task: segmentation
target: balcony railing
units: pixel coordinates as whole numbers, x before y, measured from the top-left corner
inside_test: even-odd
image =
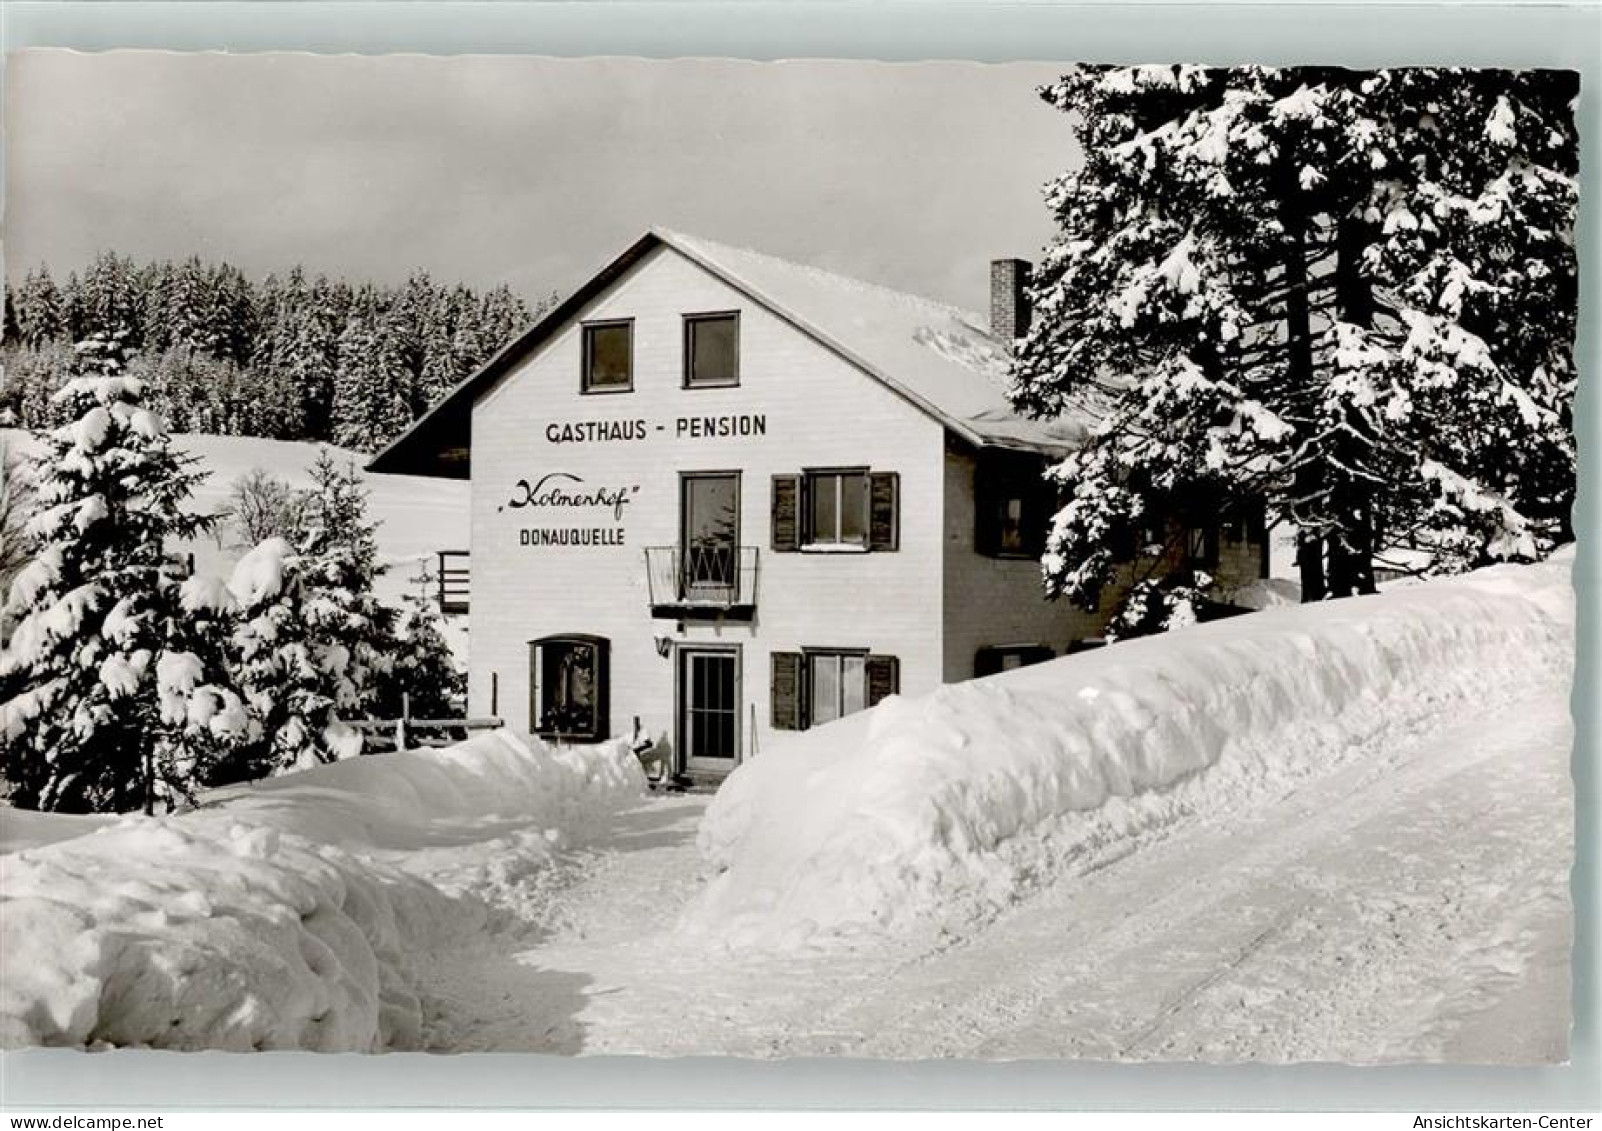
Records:
[[[752,546],[690,547],[669,546],[645,548],[650,605],[655,616],[750,615],[756,607],[758,548]]]
[[[440,550],[438,554],[437,592],[440,611],[444,614],[466,613],[469,609],[470,585],[470,552],[465,550]]]

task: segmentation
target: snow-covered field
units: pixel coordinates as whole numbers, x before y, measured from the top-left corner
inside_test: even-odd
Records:
[[[378,538],[382,560],[391,568],[378,587],[381,598],[392,603],[408,590],[420,564],[434,568],[436,551],[469,548],[469,487],[467,482],[408,476],[363,474],[362,480],[369,493],[369,515],[379,523]],[[297,487],[310,486],[310,470],[317,458],[320,445],[248,437],[179,434],[174,437],[178,448],[200,460],[209,475],[196,493],[193,510],[215,513],[227,509],[234,484],[254,469],[263,470]],[[194,543],[197,571],[225,578],[244,548],[227,545],[232,533],[224,530],[223,544],[212,538]],[[30,432],[0,428],[0,442],[8,452],[27,455],[35,448]],[[336,459],[352,461],[359,470],[369,457],[330,447]]]
[[[1139,1059],[1556,1062],[1567,1054],[1573,798],[1569,778],[1573,603],[1567,553],[1540,567],[1502,567],[1366,598],[1280,609],[1124,644],[908,699],[797,736],[742,767],[715,798],[642,796],[638,769],[620,746],[558,753],[495,736],[444,753],[371,757],[217,795],[189,816],[107,822],[0,814],[5,1041],[193,1047],[429,1048],[664,1054],[1053,1057]]]

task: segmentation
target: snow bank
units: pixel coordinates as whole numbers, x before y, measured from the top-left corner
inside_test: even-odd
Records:
[[[7,854],[86,835],[101,827],[115,822],[118,818],[111,816],[80,815],[37,812],[12,808],[8,805],[0,805],[0,854]]]
[[[1086,868],[1188,812],[1223,810],[1347,758],[1382,754],[1384,743],[1419,728],[1453,702],[1483,703],[1539,680],[1567,679],[1572,659],[1572,553],[1537,566],[1503,566],[1371,597],[1277,609],[1116,645],[910,698],[892,698],[873,709],[795,737],[738,769],[715,797],[700,830],[700,849],[717,872],[680,925],[707,945],[805,947],[921,931],[956,933],[991,916],[1026,887],[1068,867]]]
[[[519,830],[518,844],[545,852],[642,795],[643,779],[625,744],[561,751],[497,731],[441,751],[416,751],[343,762],[207,795],[199,809],[173,817],[78,820],[6,814],[7,836],[35,846],[0,857],[0,945],[6,960],[0,987],[0,1044],[352,1051],[427,1047],[431,1013],[415,963],[428,951],[447,948],[489,928],[485,904],[401,867],[437,845],[478,843]]]

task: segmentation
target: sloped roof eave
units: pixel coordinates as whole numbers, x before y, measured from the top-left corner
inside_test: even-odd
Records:
[[[371,472],[465,478],[438,471],[443,451],[470,449],[471,407],[480,393],[544,343],[558,326],[628,271],[655,247],[666,245],[882,385],[974,447],[1033,451],[1047,455],[1064,455],[1073,449],[1072,443],[990,435],[922,397],[818,327],[776,302],[744,279],[675,237],[674,233],[653,227],[588,279],[584,284],[501,350],[369,461],[366,469]],[[427,444],[431,459],[416,450],[425,436],[453,425],[463,430],[454,442]]]

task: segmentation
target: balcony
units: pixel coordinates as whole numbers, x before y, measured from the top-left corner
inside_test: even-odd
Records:
[[[439,550],[438,555],[437,588],[438,605],[442,614],[463,614],[469,611],[470,585],[469,550]]]
[[[755,612],[758,554],[756,546],[668,547],[645,548],[650,605],[653,617],[685,619],[692,618],[751,617]]]

